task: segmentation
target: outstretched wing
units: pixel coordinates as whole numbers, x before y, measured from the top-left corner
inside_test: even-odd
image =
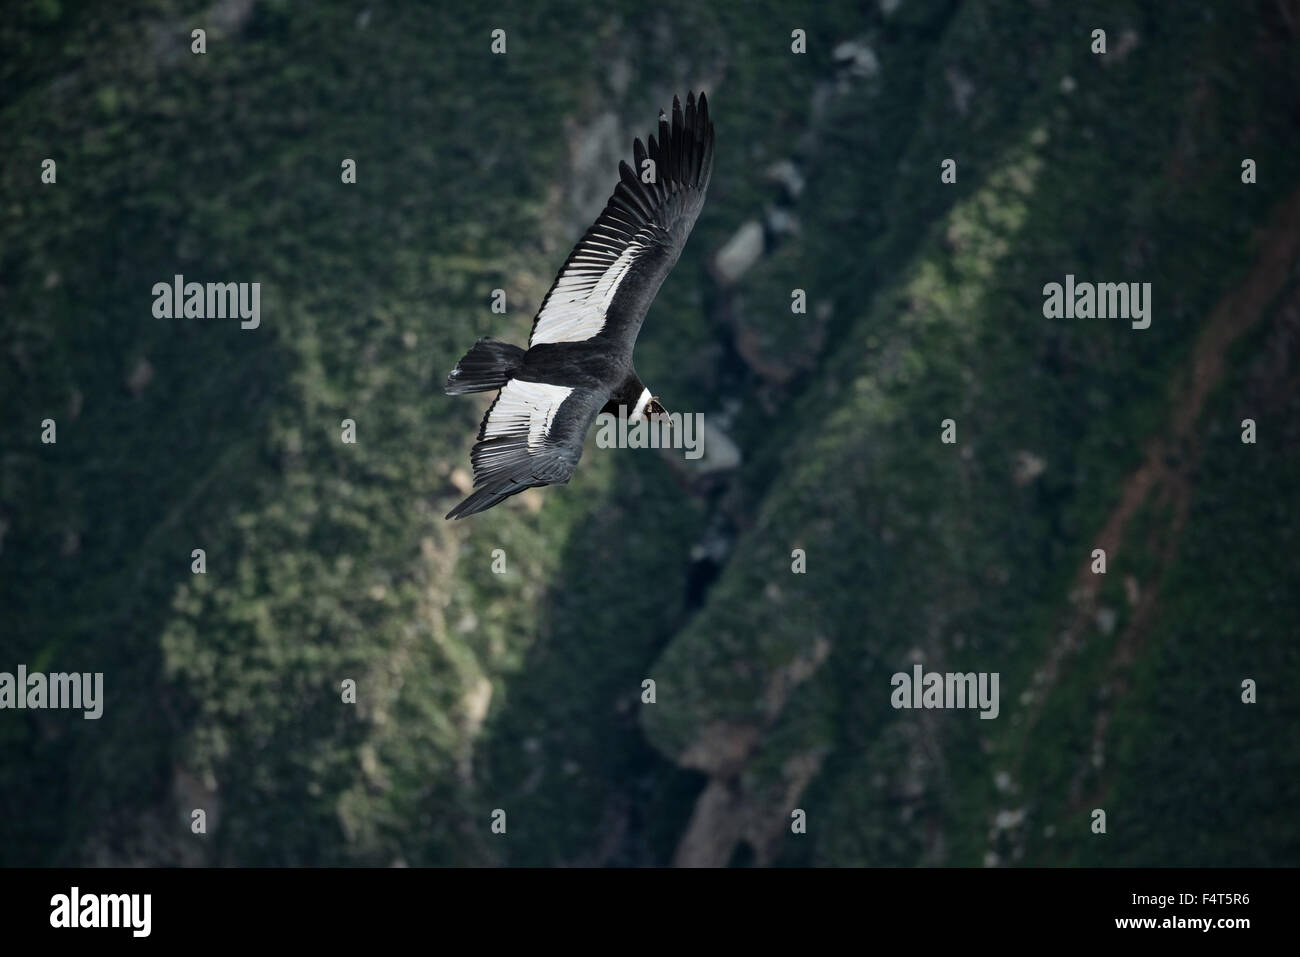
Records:
[[[485,416],[472,455],[475,491],[449,513],[446,518],[461,518],[487,509],[529,487],[566,483],[579,463],[587,431],[606,398],[593,390],[514,379],[505,384]]]
[[[598,336],[615,340],[629,349],[634,344],[644,315],[667,274],[678,259],[703,204],[713,162],[714,133],[704,93],[697,100],[688,94],[685,111],[674,97],[671,124],[661,111],[657,139],[650,135],[648,150],[638,138],[634,143],[635,169],[620,161],[620,180],[602,213],[574,248],[548,293],[534,321],[529,347],[549,343],[584,341]]]

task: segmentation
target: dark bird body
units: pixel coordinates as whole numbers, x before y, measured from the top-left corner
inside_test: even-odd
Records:
[[[634,142],[635,169],[620,161],[620,180],[603,211],[571,252],[535,317],[527,350],[490,338],[480,339],[447,378],[447,394],[501,390],[484,418],[471,457],[475,473],[475,491],[448,514],[449,520],[480,512],[529,487],[567,483],[577,465],[588,430],[599,413],[626,410],[631,422],[664,411],[635,372],[632,355],[642,322],[663,281],[677,261],[701,209],[711,172],[714,136],[703,93],[697,102],[688,94],[685,112],[675,97],[671,122],[661,113],[658,138]]]

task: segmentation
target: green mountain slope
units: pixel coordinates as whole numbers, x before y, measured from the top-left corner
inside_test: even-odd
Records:
[[[694,4],[355,9],[259,2],[203,8],[169,2],[92,13],[33,3],[0,26],[0,198],[0,667],[105,672],[105,715],[0,712],[0,862],[246,864],[1296,864],[1295,657],[1298,199],[1296,4],[1194,3],[1174,16],[1138,3],[1057,6],[906,1],[703,10]],[[443,397],[442,378],[479,334],[522,341],[554,272],[612,185],[613,167],[674,94],[705,87],[720,143],[708,205],[645,325],[636,365],[671,410],[700,411],[742,450],[740,468],[699,479],[657,453],[589,448],[573,481],[453,525],[441,517],[463,495],[470,443],[487,400]],[[917,660],[934,670],[1000,672],[1001,713],[893,710],[889,677]],[[1065,278],[1153,283],[1154,321],[1143,331],[1121,320],[1043,319],[1042,286]],[[263,323],[153,318],[151,287],[178,273],[188,280],[261,282]],[[732,281],[718,271],[716,254],[750,222],[765,223],[762,257]],[[1112,534],[1104,580],[1087,573],[1090,551]],[[1240,703],[1242,679],[1259,681],[1259,704]],[[190,53],[190,30],[208,29],[207,54]],[[1088,830],[1094,807],[1108,811],[1106,836]],[[57,420],[58,444],[41,444],[42,419]],[[57,159],[58,184],[40,183],[44,158]],[[1242,158],[1258,163],[1258,184],[1241,183]],[[807,811],[808,833],[790,833],[792,809]],[[793,288],[806,290],[808,313],[791,314]],[[944,158],[957,160],[956,184],[939,181]],[[207,834],[191,833],[193,809],[208,812]],[[495,28],[507,30],[507,54],[490,53]],[[791,53],[793,29],[807,31],[807,54]],[[494,809],[507,811],[507,835],[490,831]],[[1088,50],[1099,26],[1109,53]]]

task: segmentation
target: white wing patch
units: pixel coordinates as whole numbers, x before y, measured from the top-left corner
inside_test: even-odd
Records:
[[[510,436],[526,436],[529,453],[536,452],[543,445],[559,408],[575,389],[569,387],[511,379],[503,388],[484,426],[483,439],[489,439]]]
[[[529,346],[545,343],[585,341],[599,334],[604,327],[609,307],[631,264],[647,246],[639,234],[619,252],[614,239],[602,241],[599,237],[587,240],[581,253],[573,258],[554,284],[539,314]]]

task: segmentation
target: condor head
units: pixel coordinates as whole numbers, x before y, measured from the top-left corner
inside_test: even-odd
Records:
[[[628,418],[628,423],[634,425],[640,422],[643,418],[648,417],[652,422],[662,417],[667,418],[668,414],[656,396],[651,395],[650,390],[645,388]]]

